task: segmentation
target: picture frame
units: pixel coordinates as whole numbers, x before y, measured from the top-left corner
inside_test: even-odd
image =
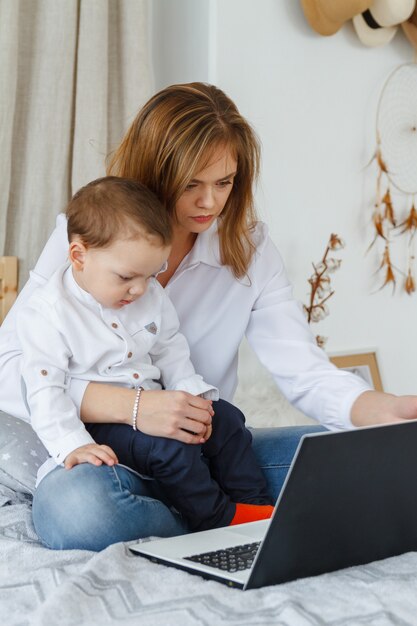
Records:
[[[361,377],[373,387],[376,391],[383,391],[383,387],[375,350],[374,351],[343,354],[334,354],[329,357],[331,362],[338,367],[351,372]]]

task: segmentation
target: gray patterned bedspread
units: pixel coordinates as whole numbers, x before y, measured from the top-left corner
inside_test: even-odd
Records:
[[[127,626],[256,625],[286,625],[295,626],[333,624],[338,626],[365,624],[379,626],[393,624],[397,626],[417,624],[417,556],[414,552],[390,559],[317,577],[246,592],[230,589],[222,585],[173,569],[151,563],[130,553],[126,545],[118,543],[99,553],[83,551],[51,551],[42,547],[37,540],[31,521],[30,501],[0,485],[0,623],[5,626],[17,625],[80,626],[119,624]]]

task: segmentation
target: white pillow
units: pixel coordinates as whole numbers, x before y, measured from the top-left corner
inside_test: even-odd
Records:
[[[47,451],[29,424],[23,420],[8,415],[0,411],[0,483],[17,492],[28,494],[34,494],[37,473],[38,469],[49,456]]]

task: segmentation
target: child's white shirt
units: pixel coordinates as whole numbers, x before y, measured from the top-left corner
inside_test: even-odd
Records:
[[[217,400],[219,396],[218,389],[206,383],[195,371],[191,362],[188,344],[184,336],[178,332],[179,320],[171,301],[162,286],[154,279],[150,279],[146,293],[136,301],[118,310],[103,307],[75,282],[70,264],[66,263],[56,271],[45,285],[36,290],[19,312],[17,318],[17,330],[23,351],[22,373],[32,425],[56,463],[62,463],[67,455],[80,446],[94,442],[80,418],[76,407],[67,391],[71,378],[134,388],[181,390],[210,399]]]

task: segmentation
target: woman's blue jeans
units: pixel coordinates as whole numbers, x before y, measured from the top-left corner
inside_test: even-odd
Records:
[[[33,501],[33,520],[36,531],[43,544],[54,549],[82,549],[99,551],[116,542],[132,540],[150,536],[169,537],[189,532],[180,515],[168,507],[155,481],[144,480],[124,467],[95,466],[84,462],[67,471],[61,465],[45,477],[36,490]],[[253,448],[259,464],[266,478],[270,495],[276,500],[283,484],[301,436],[305,434],[325,430],[319,426],[299,426],[293,427],[253,429]]]

